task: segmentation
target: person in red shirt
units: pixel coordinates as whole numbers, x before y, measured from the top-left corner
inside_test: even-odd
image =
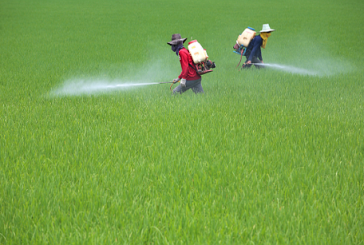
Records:
[[[188,50],[184,48],[183,44],[187,38],[182,39],[180,34],[172,34],[172,41],[168,42],[171,47],[173,52],[175,52],[177,56],[179,56],[180,61],[182,70],[181,74],[177,78],[173,80],[173,83],[181,82],[173,91],[173,95],[175,93],[182,93],[190,89],[195,93],[203,93],[204,91],[201,84],[201,77],[194,68],[194,64],[191,56]]]

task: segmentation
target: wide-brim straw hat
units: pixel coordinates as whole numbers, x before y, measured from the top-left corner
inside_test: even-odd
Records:
[[[275,31],[275,29],[271,29],[269,25],[270,24],[263,24],[262,30],[259,32],[271,32]]]
[[[187,39],[188,38],[184,38],[182,39],[180,34],[176,33],[178,34],[173,34],[172,37],[172,41],[171,41],[166,44],[172,45],[170,46],[175,45],[179,42],[182,41],[183,44]]]

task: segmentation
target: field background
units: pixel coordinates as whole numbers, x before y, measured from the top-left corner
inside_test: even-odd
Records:
[[[364,117],[363,44],[364,2],[360,0],[254,1],[187,0],[180,2],[161,0],[153,1],[141,0],[127,1],[105,0],[0,0],[0,244],[288,244],[364,244]],[[56,96],[54,92],[65,84],[81,79],[85,81],[156,82],[170,81],[180,73],[180,63],[167,44],[173,33],[181,33],[182,37],[198,39],[218,66],[214,72],[203,77],[204,94],[196,96],[190,91],[178,96],[170,96],[169,85],[155,85],[105,93],[76,96]],[[242,71],[235,68],[240,58],[231,51],[237,37],[248,25],[259,30],[265,22],[275,29],[263,53],[264,61],[319,71],[320,76],[308,76],[267,69]]]

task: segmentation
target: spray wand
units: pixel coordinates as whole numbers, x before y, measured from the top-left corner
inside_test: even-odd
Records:
[[[175,83],[173,81],[171,82],[161,82],[157,84],[164,84],[171,83]]]
[[[161,82],[157,84],[163,84],[172,83],[170,87],[171,92],[172,90],[172,86],[176,83],[178,83],[173,81],[171,82]],[[179,81],[178,80],[178,82],[179,82]]]
[[[171,82],[160,82],[155,84],[165,84],[172,83],[170,87],[171,92],[173,90],[171,89],[174,83],[175,85],[175,82],[173,81]]]

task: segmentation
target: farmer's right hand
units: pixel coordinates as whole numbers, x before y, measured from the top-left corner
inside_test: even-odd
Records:
[[[175,78],[177,79],[173,79],[173,84],[178,82],[180,79],[181,78]]]
[[[181,79],[181,83],[180,81],[182,87],[186,87],[186,79]]]
[[[249,60],[245,63],[247,64],[251,64],[251,61]]]

